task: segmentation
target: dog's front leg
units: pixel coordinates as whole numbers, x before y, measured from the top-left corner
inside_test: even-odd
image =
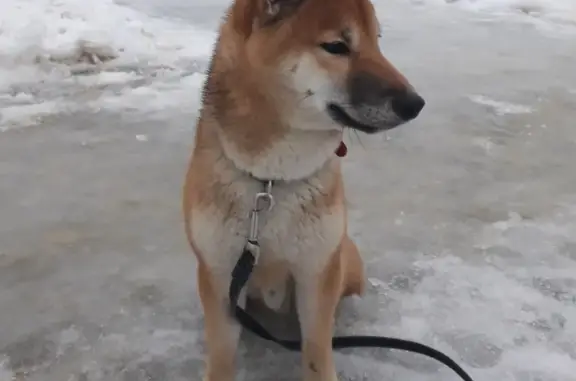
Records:
[[[241,328],[230,316],[228,312],[226,291],[230,281],[230,275],[220,275],[211,271],[205,264],[200,263],[198,269],[198,288],[204,312],[205,322],[205,335],[207,350],[205,381],[233,381],[235,377],[235,359]],[[245,294],[243,293],[239,301],[241,305],[245,305]]]
[[[304,376],[303,381],[338,381],[333,361],[332,346],[332,337],[335,311],[341,296],[342,279],[341,258],[337,252],[331,259],[325,269],[316,272],[303,270],[296,273],[297,306],[302,335],[302,364]]]

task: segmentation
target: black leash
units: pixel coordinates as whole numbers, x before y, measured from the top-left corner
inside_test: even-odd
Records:
[[[298,340],[285,340],[277,338],[270,333],[244,310],[238,304],[238,300],[240,293],[246,284],[256,265],[256,258],[250,248],[254,248],[258,249],[258,242],[255,240],[249,240],[247,246],[244,250],[232,273],[232,279],[229,291],[230,307],[232,314],[244,328],[264,339],[275,343],[290,351],[300,351],[302,342]],[[465,381],[474,381],[456,362],[442,352],[423,344],[407,340],[388,337],[370,336],[343,336],[332,338],[332,348],[339,349],[358,347],[359,348],[384,348],[400,350],[416,353],[432,358],[442,363],[451,369],[456,373]]]
[[[232,278],[229,290],[230,312],[244,328],[264,339],[275,343],[290,351],[301,351],[302,342],[298,340],[283,340],[274,336],[238,305],[239,295],[251,276],[260,254],[260,249],[258,240],[259,220],[259,213],[266,210],[270,211],[274,205],[274,199],[271,193],[273,180],[261,181],[263,185],[263,190],[255,195],[254,206],[250,214],[250,229],[248,238],[243,251],[231,274]],[[344,336],[332,338],[332,348],[339,349],[359,347],[368,348],[384,348],[401,350],[420,354],[434,359],[444,364],[456,373],[465,381],[473,381],[471,377],[453,360],[442,352],[420,343],[396,338],[372,336]]]

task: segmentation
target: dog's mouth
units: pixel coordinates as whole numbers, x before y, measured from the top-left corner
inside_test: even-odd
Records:
[[[369,134],[373,134],[382,131],[388,130],[393,128],[397,126],[398,124],[389,125],[380,127],[375,127],[375,126],[366,124],[359,121],[354,118],[347,113],[344,108],[334,103],[329,103],[327,106],[327,111],[330,117],[337,123],[343,126],[355,129],[363,132]]]

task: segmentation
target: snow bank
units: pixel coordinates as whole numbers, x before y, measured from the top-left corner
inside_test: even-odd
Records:
[[[59,109],[74,109],[81,104],[62,104],[73,102],[75,97],[89,89],[104,89],[116,86],[138,87],[160,79],[184,77],[200,70],[211,50],[214,34],[180,22],[152,17],[128,7],[116,4],[111,0],[88,1],[82,0],[3,0],[0,4],[0,104],[2,108],[0,126],[30,124],[29,112],[40,111],[44,114]],[[27,102],[21,102],[23,93],[30,98]],[[24,119],[16,117],[26,114]]]

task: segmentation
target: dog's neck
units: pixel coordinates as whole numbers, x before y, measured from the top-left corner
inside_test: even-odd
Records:
[[[341,144],[342,138],[342,131],[314,131],[292,130],[274,140],[266,147],[257,153],[243,151],[235,142],[226,135],[224,131],[220,131],[219,138],[224,154],[234,165],[238,169],[261,181],[272,180],[291,181],[305,179],[313,175],[329,161],[337,157],[335,152]]]
[[[292,120],[286,120],[281,116],[289,111],[281,111],[287,100],[278,96],[276,88],[282,88],[282,83],[277,83],[277,78],[265,77],[255,72],[250,63],[241,51],[230,47],[226,49],[218,44],[211,65],[210,74],[204,89],[206,113],[214,124],[219,142],[225,156],[238,169],[258,179],[292,181],[310,177],[332,159],[336,158],[336,152],[342,140],[342,128],[313,129],[318,123],[317,118],[296,118]],[[234,38],[234,34],[225,24],[222,29],[222,34],[229,34]],[[326,122],[322,118],[320,125]],[[306,125],[311,128],[305,130]]]

